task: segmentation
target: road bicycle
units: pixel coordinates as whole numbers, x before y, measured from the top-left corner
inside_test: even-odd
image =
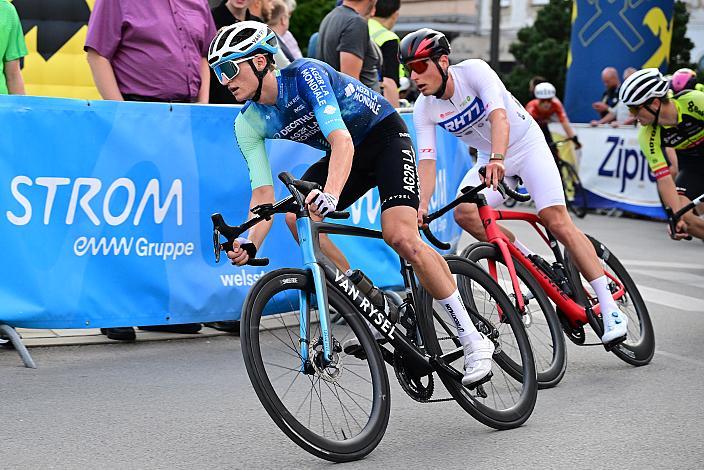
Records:
[[[668,218],[669,232],[670,237],[674,240],[678,239],[675,236],[677,224],[684,214],[695,208],[700,204],[704,202],[704,193],[674,213],[670,207],[665,207]],[[692,236],[688,236],[683,239],[687,240],[692,240]]]
[[[566,205],[569,211],[579,218],[584,218],[587,213],[587,195],[577,171],[573,164],[567,161],[560,156],[559,147],[574,140],[570,139],[565,139],[551,142],[550,141],[549,145],[553,151],[562,182]]]
[[[251,208],[255,217],[240,226],[230,227],[219,213],[213,215],[215,258],[241,234],[256,224],[279,213],[294,212],[297,218],[298,241],[303,259],[303,268],[283,268],[272,271],[261,277],[248,294],[242,310],[241,341],[245,365],[253,387],[265,409],[279,428],[300,447],[321,458],[338,462],[361,459],[380,443],[387,426],[390,410],[390,387],[385,362],[391,365],[402,388],[410,397],[419,402],[455,400],[466,411],[483,424],[498,429],[516,428],[526,421],[534,408],[537,392],[537,379],[529,340],[522,322],[511,301],[491,277],[475,264],[454,255],[446,258],[455,279],[472,290],[462,292],[465,303],[471,301],[473,319],[495,345],[491,374],[470,387],[463,387],[463,350],[454,331],[446,331],[440,339],[433,324],[439,320],[430,312],[429,295],[416,283],[413,268],[400,258],[405,291],[395,319],[387,310],[377,309],[362,291],[319,250],[319,235],[325,233],[382,239],[381,231],[312,220],[304,204],[305,196],[319,185],[295,179],[286,171],[278,176],[292,194],[281,201]],[[488,320],[497,309],[503,312],[504,327],[501,335]],[[450,396],[435,399],[434,375],[439,377]],[[361,350],[354,355],[345,353],[343,343],[356,337]],[[267,258],[254,258],[248,264],[263,265],[269,263]],[[450,336],[453,347],[441,349],[440,341],[446,344],[445,336]],[[328,218],[346,218],[348,213],[334,212]],[[384,337],[375,341],[369,324]],[[344,321],[332,322],[331,315],[340,314]],[[228,241],[221,244],[221,235]]]
[[[596,295],[573,263],[567,250],[562,250],[554,235],[545,228],[537,215],[525,212],[497,210],[490,206],[481,192],[486,186],[483,182],[480,186],[462,188],[461,195],[447,205],[425,218],[430,223],[461,203],[476,203],[489,241],[472,244],[462,251],[461,256],[482,265],[501,286],[508,291],[525,324],[533,349],[539,385],[542,389],[556,385],[564,376],[566,368],[566,346],[562,332],[575,344],[583,346],[602,345],[602,342],[587,344],[584,326],[588,324],[600,339],[603,334],[603,326],[600,309]],[[618,306],[629,319],[627,338],[620,338],[603,346],[624,361],[635,366],[647,365],[653,357],[655,346],[653,327],[645,304],[633,280],[618,259],[603,243],[588,235],[609,280],[609,287]],[[496,223],[500,220],[521,220],[530,224],[552,251],[555,261],[551,263],[537,254],[527,257],[513,245]],[[502,182],[499,186],[502,193],[520,201],[526,201],[530,195],[517,193]],[[450,245],[439,240],[431,234],[427,238],[440,249],[449,249]]]

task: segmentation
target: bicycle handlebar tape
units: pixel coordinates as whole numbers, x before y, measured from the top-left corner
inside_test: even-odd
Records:
[[[428,226],[422,228],[422,230],[427,239],[435,246],[440,249],[445,250],[449,250],[452,246],[448,243],[443,242],[436,238]]]

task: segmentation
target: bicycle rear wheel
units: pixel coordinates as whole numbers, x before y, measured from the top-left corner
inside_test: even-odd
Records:
[[[642,366],[648,364],[654,355],[655,347],[655,342],[653,326],[645,303],[636,285],[625,268],[612,252],[604,245],[593,237],[587,235],[595,249],[604,270],[609,280],[609,286],[612,292],[616,293],[623,286],[623,294],[616,302],[621,311],[628,317],[627,340],[610,350],[618,357],[633,366]],[[586,279],[579,272],[570,259],[569,253],[565,250],[565,262],[573,284],[581,288],[575,289],[575,300],[582,305],[596,305],[598,301],[595,293]]]
[[[567,365],[567,354],[565,341],[559,319],[551,302],[536,280],[531,275],[518,261],[514,259],[514,264],[525,306],[525,310],[521,316],[533,350],[533,354],[536,366],[539,388],[547,388],[555,386],[564,376]],[[498,283],[515,303],[517,309],[516,296],[508,269],[499,250],[494,245],[487,243],[476,243],[469,246],[462,252],[461,256],[479,264],[485,271],[489,272],[489,263],[493,262],[496,267]]]
[[[579,218],[585,217],[587,213],[587,196],[577,172],[573,165],[566,161],[562,160],[559,167],[564,189],[567,207],[571,211]]]
[[[254,389],[269,415],[281,430],[299,446],[318,457],[331,461],[340,462],[360,459],[373,450],[381,440],[388,423],[390,408],[390,391],[387,373],[379,349],[368,328],[354,311],[354,307],[332,287],[328,287],[328,299],[331,308],[344,317],[344,324],[331,324],[333,356],[331,364],[322,364],[322,341],[313,281],[306,271],[295,269],[281,269],[269,273],[260,279],[250,292],[244,304],[241,331],[241,341],[245,365]],[[309,366],[303,369],[300,349],[302,343],[299,318],[299,300],[302,296],[310,298]],[[365,360],[343,354],[341,343],[356,336],[367,355]]]
[[[439,374],[446,388],[461,407],[481,423],[496,429],[510,429],[520,426],[529,418],[534,408],[537,395],[537,380],[534,361],[528,338],[522,322],[511,302],[495,281],[476,264],[460,257],[447,256],[446,260],[457,283],[460,293],[473,321],[479,330],[492,340],[495,345],[492,368],[493,376],[491,380],[472,391],[462,385],[460,381],[443,374]],[[429,355],[439,355],[453,354],[448,365],[461,373],[464,366],[463,350],[458,338],[456,328],[441,306],[437,304],[425,289],[420,289],[418,303],[419,310],[418,321]]]

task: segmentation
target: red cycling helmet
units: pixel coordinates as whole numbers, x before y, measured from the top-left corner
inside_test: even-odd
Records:
[[[450,47],[449,42],[443,33],[428,28],[424,28],[407,35],[400,41],[400,62],[405,65],[415,61],[430,59],[435,64],[442,78],[441,86],[434,94],[435,97],[440,98],[444,95],[446,89],[448,78],[448,73],[440,65],[438,61],[441,55],[450,55]]]

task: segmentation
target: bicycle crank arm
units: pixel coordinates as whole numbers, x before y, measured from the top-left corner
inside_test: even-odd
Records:
[[[430,364],[435,370],[437,372],[451,378],[456,381],[461,382],[463,374],[455,369],[449,366],[442,356],[431,356],[430,359]]]

